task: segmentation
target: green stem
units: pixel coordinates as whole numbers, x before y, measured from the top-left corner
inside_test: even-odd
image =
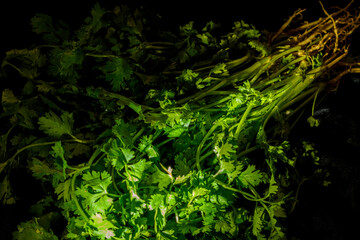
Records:
[[[249,67],[246,69],[233,74],[232,75],[229,79],[228,85],[236,82],[241,81],[255,75],[264,64],[268,63],[271,59],[270,55],[254,63]]]
[[[314,98],[314,99],[312,107],[312,117],[314,115],[314,111],[317,98],[319,92],[321,88],[319,87],[316,92]]]
[[[75,185],[76,177],[83,171],[78,171],[72,176],[71,185],[71,196],[74,201],[77,208],[77,209],[82,217],[87,221],[89,221],[90,216],[84,211],[82,206],[80,204],[76,196],[75,191]]]
[[[311,178],[312,177],[308,177],[303,179],[302,180],[299,184],[296,191],[294,203],[293,202],[292,207],[290,211],[288,212],[291,213],[295,210],[296,205],[298,202],[298,198],[300,190],[301,187],[303,183]]]
[[[206,141],[209,137],[216,129],[219,125],[220,124],[214,124],[207,133],[202,140],[199,145],[197,149],[196,156],[196,165],[198,170],[201,171],[200,160],[200,156],[201,150]]]
[[[3,135],[3,142],[4,142],[3,146],[3,150],[2,150],[4,154],[3,156],[5,160],[5,155],[7,151],[7,147],[8,137],[10,133],[12,130],[16,125],[12,125],[6,133],[7,134]]]
[[[154,220],[154,230],[157,234],[158,233],[157,222],[156,220],[158,212],[158,208],[155,209]]]
[[[93,162],[100,153],[101,151],[101,147],[98,147],[93,153],[89,160],[87,165],[88,165],[90,168]]]
[[[237,153],[237,158],[239,158],[248,154],[249,153],[254,151],[258,149],[260,147],[256,146],[254,146],[252,147],[247,149],[243,151],[238,154]]]
[[[114,197],[121,198],[121,195],[109,193],[106,194],[109,196]]]
[[[107,98],[105,97],[116,99],[118,100],[120,104],[131,107],[132,108],[140,108],[144,110],[155,110],[157,109],[153,108],[143,105],[137,103],[129,98],[119,94],[107,91],[103,89],[101,89],[101,96]]]
[[[117,185],[116,186],[115,175],[115,167],[112,166],[111,173],[112,180],[112,184],[115,190],[118,194],[122,194]]]
[[[237,128],[235,132],[235,136],[234,134],[235,139],[238,139],[239,137],[240,132],[243,125],[245,121],[253,106],[253,102],[249,102],[251,103],[249,104],[241,119],[237,126]]]
[[[16,158],[15,157],[23,151],[30,148],[35,147],[50,145],[54,144],[59,141],[49,141],[51,142],[37,143],[31,144],[24,147],[18,150],[12,157],[7,160],[11,162],[11,161]],[[74,140],[65,140],[62,142],[73,142],[75,140],[76,142],[75,138]],[[83,144],[84,142],[85,141],[80,140],[81,141],[82,141]],[[77,142],[79,142],[78,140]]]
[[[282,111],[288,108],[296,103],[300,101],[303,101],[304,98],[311,94],[313,95],[313,94],[317,89],[317,87],[314,87],[310,89],[305,92],[302,93],[296,97],[291,100],[286,102],[280,109],[280,111]],[[313,96],[309,97],[312,98],[312,97]]]
[[[173,140],[175,139],[173,138],[169,138],[156,145],[154,146],[157,148],[158,148]]]
[[[232,187],[213,177],[211,178],[218,184],[224,188],[232,191],[235,192],[242,194],[246,199],[252,201],[256,201],[256,197],[253,195],[240,190]]]
[[[271,56],[270,60],[266,62],[265,63],[257,73],[252,79],[250,82],[252,84],[256,83],[255,82],[260,76],[263,73],[268,69],[269,69],[271,65],[273,65],[276,61],[284,56],[285,56],[293,52],[300,50],[301,48],[300,46],[296,46],[292,48],[278,54],[274,56]]]
[[[269,113],[264,115],[263,129],[264,128],[265,130],[265,126],[270,118],[283,107],[281,104],[290,98],[291,95],[294,99],[298,94],[299,93],[301,93],[297,87],[301,84],[302,84],[302,79],[303,79],[301,75],[295,75],[291,77],[291,83],[286,86],[284,90],[280,91],[279,90],[279,95],[275,96],[276,101],[272,104],[270,109],[271,109]],[[303,90],[303,89],[304,88],[300,89]]]
[[[203,106],[200,108],[196,109],[196,111],[202,111],[204,110],[212,107],[227,101],[232,98],[230,97],[232,96],[227,96],[229,97],[221,98],[221,99],[214,102],[210,104]]]
[[[96,141],[94,140],[82,140],[71,134],[69,134],[76,142],[84,144],[90,143]]]
[[[292,61],[285,65],[285,66],[275,73],[271,75],[270,75],[269,79],[270,79],[274,78],[278,76],[284,71],[290,67],[294,65],[299,62],[300,62],[305,59],[306,59],[307,56],[304,56],[300,57]]]
[[[231,61],[230,61],[226,63],[226,67],[229,71],[230,70],[240,65],[241,65],[246,62],[250,59],[250,55],[249,54],[241,58]]]
[[[190,96],[183,99],[178,100],[177,103],[178,104],[183,104],[189,101],[196,101],[210,94],[214,91],[215,91],[226,84],[228,80],[226,79],[224,79],[214,86],[208,88],[202,91],[196,93]]]
[[[85,56],[87,56],[99,58],[116,58],[119,57],[115,55],[101,54],[96,54],[86,53]]]
[[[7,61],[3,61],[7,63],[3,63],[3,66],[8,65],[12,67],[16,70],[22,75],[23,75],[23,72],[20,70],[22,69],[20,69],[13,64]]]
[[[215,153],[212,151],[207,151],[205,154],[200,157],[200,162],[211,155]]]
[[[52,142],[37,143],[28,145],[18,150],[12,157],[7,160],[7,161],[11,161],[19,154],[23,151],[29,148],[41,146],[50,145],[54,144],[59,141],[50,141]]]
[[[145,128],[146,127],[142,127],[136,134],[132,139],[132,143],[134,144],[137,138],[140,137],[143,132],[144,132]]]

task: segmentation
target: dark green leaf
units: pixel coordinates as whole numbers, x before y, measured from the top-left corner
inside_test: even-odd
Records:
[[[110,82],[111,86],[112,86],[112,90],[116,91],[120,91],[129,87],[128,81],[130,81],[133,73],[132,69],[128,62],[125,59],[120,57],[117,57],[107,62],[105,66],[101,67],[101,69],[105,75],[105,77],[106,81]]]
[[[65,112],[61,115],[61,119],[53,112],[48,112],[50,113],[46,113],[44,117],[40,117],[38,123],[40,125],[39,129],[43,131],[50,136],[56,137],[60,137],[65,134],[71,135],[72,132],[73,120],[74,122],[72,114]]]

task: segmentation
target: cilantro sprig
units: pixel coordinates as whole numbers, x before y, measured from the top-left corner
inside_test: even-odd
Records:
[[[48,196],[58,196],[52,204],[60,210],[67,225],[62,234],[64,239],[253,239],[283,239],[286,235],[284,224],[287,214],[295,207],[301,183],[310,176],[300,177],[295,165],[300,158],[312,159],[315,175],[324,171],[319,168],[315,148],[305,142],[302,149],[293,148],[287,137],[291,128],[298,120],[300,111],[313,114],[317,97],[327,89],[334,87],[346,72],[359,72],[356,62],[343,64],[348,51],[346,37],[360,25],[358,16],[351,13],[349,5],[320,19],[311,23],[306,22],[294,29],[285,31],[291,20],[302,11],[297,11],[274,36],[263,33],[244,21],[237,21],[230,32],[219,37],[216,33],[217,24],[210,22],[199,31],[192,21],[173,32],[153,32],[148,20],[139,9],[134,11],[125,6],[118,6],[109,11],[96,4],[80,28],[73,32],[62,22],[57,23],[49,16],[39,13],[30,21],[34,32],[43,36],[44,43],[30,49],[17,49],[7,52],[2,65],[2,71],[20,75],[25,82],[20,90],[3,89],[2,97],[3,112],[0,116],[8,130],[1,133],[0,172],[4,177],[0,186],[0,198],[4,204],[16,203],[8,176],[19,163],[27,164],[34,177],[46,183]],[[19,225],[19,230],[13,236],[21,238],[23,231],[56,239],[52,231],[39,226],[35,219]],[[311,115],[309,122],[314,126],[318,125]]]

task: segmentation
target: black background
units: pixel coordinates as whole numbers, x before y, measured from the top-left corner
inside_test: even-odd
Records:
[[[304,184],[301,191],[298,208],[288,217],[289,239],[354,239],[352,234],[358,234],[360,192],[359,188],[360,180],[359,174],[360,170],[360,145],[349,143],[349,137],[359,137],[360,121],[358,115],[360,104],[360,76],[345,77],[338,92],[331,94],[321,108],[329,110],[320,127],[316,129],[310,129],[305,120],[299,123],[292,136],[295,139],[307,139],[314,142],[319,150],[320,160],[322,166],[332,171],[331,179],[333,184],[326,189],[310,182]],[[270,31],[276,31],[293,12],[300,8],[307,8],[303,18],[309,21],[325,16],[318,1],[305,0],[301,1],[229,1],[225,0],[203,1],[190,0],[180,1],[122,1],[67,0],[63,1],[2,1],[0,11],[0,59],[6,51],[16,48],[26,48],[37,41],[35,34],[31,32],[30,19],[36,13],[44,13],[63,20],[75,29],[81,25],[85,17],[89,16],[92,6],[97,2],[109,9],[116,5],[125,4],[135,6],[143,5],[147,8],[159,13],[164,24],[174,31],[181,25],[193,20],[201,27],[210,20],[221,24],[226,28],[231,28],[234,21],[241,20],[254,24],[258,29],[266,29]],[[24,222],[22,214],[26,212],[26,206],[21,208],[9,208],[4,211],[0,212],[0,239],[11,239],[7,233],[15,230],[20,218]],[[360,29],[352,37],[352,51],[358,54],[360,47]],[[323,0],[324,7],[337,6],[344,6],[349,2],[341,0]],[[23,186],[31,193],[32,181]],[[23,195],[25,203],[27,196]],[[354,5],[359,4],[356,0]]]
[[[318,1],[311,0],[293,1],[276,0],[272,1],[259,1],[255,0],[245,1],[241,0],[235,1],[224,0],[212,1],[202,1],[192,0],[172,1],[144,0],[140,1],[132,0],[123,1],[109,0],[100,1],[90,0],[84,0],[42,1],[13,1],[2,1],[0,10],[1,49],[7,50],[13,48],[26,47],[33,37],[30,27],[30,19],[36,13],[44,13],[63,20],[73,26],[80,26],[84,18],[88,16],[93,5],[98,1],[102,6],[111,7],[123,4],[135,6],[143,5],[147,8],[151,8],[160,15],[167,24],[175,27],[193,20],[197,23],[205,23],[210,20],[221,23],[225,26],[231,26],[232,22],[239,20],[243,20],[254,25],[259,29],[265,29],[273,31],[277,30],[282,24],[293,12],[299,8],[305,8],[308,10],[303,14],[307,20],[312,20],[317,19],[320,15],[324,16]],[[345,6],[348,1],[338,0],[325,0],[323,3],[325,7],[334,6]]]

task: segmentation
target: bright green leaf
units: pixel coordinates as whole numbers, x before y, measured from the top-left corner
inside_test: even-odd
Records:
[[[71,177],[64,182],[59,184],[55,189],[55,193],[58,194],[58,200],[61,199],[62,199],[66,202],[70,201],[71,197],[70,191],[71,179]]]
[[[256,186],[263,181],[263,176],[261,172],[260,174],[260,171],[256,169],[254,165],[249,165],[246,170],[241,173],[238,177],[238,178],[243,186],[247,188],[250,186]]]

